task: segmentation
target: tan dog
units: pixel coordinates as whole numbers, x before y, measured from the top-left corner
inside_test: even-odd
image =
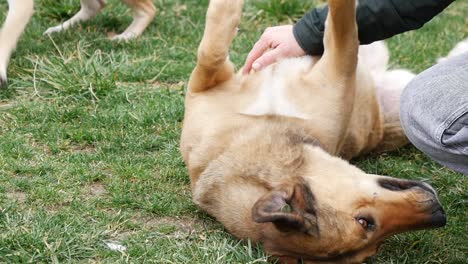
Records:
[[[153,19],[156,13],[156,9],[151,0],[121,0],[133,10],[133,21],[127,29],[122,33],[113,37],[114,40],[128,40],[140,36]],[[100,12],[105,6],[108,0],[80,0],[81,4],[81,10],[71,18],[63,23],[54,27],[47,29],[43,34],[48,34],[65,30],[80,22],[86,21],[92,18]]]
[[[0,87],[5,86],[7,81],[7,67],[11,54],[15,48],[19,38],[31,17],[33,13],[33,0],[8,0],[9,6],[9,10],[4,24],[0,31]],[[156,13],[156,9],[151,0],[121,0],[125,3],[133,10],[133,21],[129,27],[122,33],[113,37],[112,40],[128,40],[140,36],[153,19]],[[44,34],[63,31],[80,22],[88,20],[98,14],[106,4],[106,0],[81,0],[81,10],[71,18],[60,25],[47,29]]]
[[[394,75],[412,79],[409,72],[385,72],[386,52],[377,46],[378,54],[363,50],[358,63],[358,45],[354,0],[330,0],[325,36],[325,52],[321,58],[306,57],[283,60],[261,71],[247,75],[237,74],[228,58],[229,46],[236,34],[242,11],[243,0],[211,0],[208,8],[205,31],[198,52],[198,60],[189,82],[185,105],[186,109],[181,141],[181,151],[189,171],[194,202],[222,223],[235,236],[263,243],[265,250],[284,263],[295,263],[299,260],[309,263],[358,263],[376,252],[380,243],[390,235],[410,230],[443,226],[447,219],[432,187],[425,183],[367,174],[339,157],[348,159],[367,152],[393,149],[407,142],[399,124],[398,113],[398,99],[403,81],[392,88]],[[378,102],[379,95],[387,101]]]

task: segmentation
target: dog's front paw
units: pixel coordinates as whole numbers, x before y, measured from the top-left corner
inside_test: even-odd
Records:
[[[59,32],[63,30],[63,27],[60,25],[57,26],[48,28],[43,34],[44,35],[48,35],[54,33]]]
[[[113,41],[128,41],[137,38],[139,35],[133,32],[124,32],[122,33],[114,36],[110,38]]]

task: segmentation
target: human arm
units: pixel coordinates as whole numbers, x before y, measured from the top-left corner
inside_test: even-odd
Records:
[[[356,16],[358,27],[358,31],[360,44],[368,44],[372,42],[389,38],[400,33],[420,28],[443,10],[455,0],[360,0],[358,6]],[[323,53],[323,37],[325,21],[328,11],[328,6],[321,8],[317,8],[306,14],[297,22],[293,29],[293,33],[299,45],[307,54],[314,55],[319,55]]]
[[[422,27],[427,22],[438,14],[455,0],[360,0],[357,10],[357,20],[360,44],[368,44],[375,41],[385,39],[397,34]],[[247,57],[243,72],[247,73],[252,69],[252,65],[256,65],[255,69],[259,70],[273,63],[279,58],[301,56],[306,54],[313,55],[319,55],[323,53],[323,37],[325,21],[328,11],[328,6],[321,8],[316,8],[305,15],[298,21],[294,27],[290,26],[281,30],[277,30],[273,27],[266,30]]]

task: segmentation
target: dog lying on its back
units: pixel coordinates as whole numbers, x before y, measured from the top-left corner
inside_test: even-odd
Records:
[[[7,81],[7,68],[10,56],[15,47],[20,36],[24,30],[33,13],[33,0],[8,0],[9,6],[9,10],[4,24],[0,32],[0,87],[5,86]],[[133,10],[133,21],[127,29],[122,33],[113,37],[112,40],[128,40],[140,36],[153,19],[156,13],[156,9],[151,0],[121,0]],[[54,27],[47,29],[43,34],[48,34],[65,30],[80,22],[88,20],[96,15],[105,7],[107,0],[81,0],[81,10],[71,18],[63,23]]]
[[[208,7],[205,30],[198,52],[197,64],[190,77],[185,104],[186,108],[181,139],[181,152],[189,172],[194,202],[219,221],[235,236],[262,243],[266,251],[284,263],[358,263],[377,252],[380,243],[390,235],[416,229],[445,226],[446,217],[433,188],[426,183],[368,174],[345,161],[367,152],[391,150],[408,143],[399,122],[399,96],[404,86],[414,75],[406,71],[386,71],[387,52],[382,43],[359,49],[354,0],[330,0],[324,40],[325,52],[322,57],[306,57],[282,60],[260,71],[248,75],[236,74],[228,56],[229,47],[236,34],[243,7],[243,0],[211,0]]]

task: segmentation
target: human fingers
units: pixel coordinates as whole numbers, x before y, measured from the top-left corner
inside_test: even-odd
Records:
[[[258,71],[274,63],[283,56],[283,50],[279,47],[276,48],[268,51],[264,53],[257,59],[253,62],[252,67],[254,70]]]
[[[266,40],[265,35],[261,35],[263,36],[257,41],[248,55],[243,69],[243,74],[246,74],[250,72],[252,68],[252,65],[254,62],[256,60],[268,49],[270,48],[270,43]]]

